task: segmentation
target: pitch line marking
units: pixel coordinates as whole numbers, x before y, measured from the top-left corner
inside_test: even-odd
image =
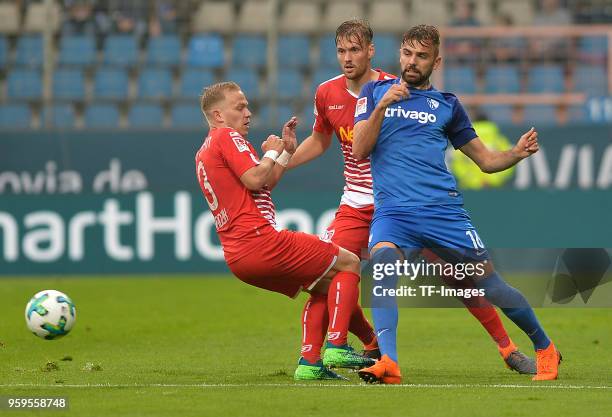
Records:
[[[350,388],[376,387],[395,388],[424,388],[447,389],[480,388],[521,389],[521,388],[534,389],[586,390],[584,389],[603,390],[612,390],[612,386],[567,385],[539,385],[535,384],[531,385],[511,384],[401,384],[397,385],[365,384],[332,384],[310,383],[283,384],[275,383],[266,383],[258,384],[254,383],[236,384],[208,384],[205,383],[201,384],[0,384],[0,388],[18,388],[22,387],[39,388],[232,388],[255,387],[280,387],[284,388],[299,387]]]

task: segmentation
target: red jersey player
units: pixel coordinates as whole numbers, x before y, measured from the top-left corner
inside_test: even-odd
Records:
[[[336,32],[337,58],[343,73],[318,86],[315,96],[315,121],[311,135],[302,142],[289,162],[288,168],[294,168],[319,156],[330,146],[333,132],[339,140],[344,158],[345,188],[336,215],[323,237],[361,257],[362,251],[368,248],[369,228],[374,208],[370,159],[358,161],[352,155],[353,131],[355,108],[361,88],[368,82],[396,77],[382,71],[372,69],[371,60],[374,55],[373,33],[366,21],[350,20],[341,24]],[[476,317],[498,345],[498,349],[508,367],[522,373],[535,373],[535,361],[521,353],[510,339],[495,309],[484,300],[476,298],[470,300],[466,307]],[[312,296],[304,308],[303,325],[304,332],[320,328],[319,320],[327,323],[325,303]],[[366,351],[376,344],[371,328],[358,304],[351,320],[351,331],[357,335],[364,344]],[[303,347],[314,355],[319,355],[324,339],[323,333],[318,340],[304,338]],[[436,262],[435,255],[425,251],[424,255],[430,261]],[[329,340],[334,330],[330,327]]]
[[[355,367],[375,364],[373,360],[358,354],[345,344],[351,315],[358,302],[359,260],[357,256],[331,242],[326,242],[313,235],[285,230],[276,230],[275,211],[270,192],[281,176],[290,157],[297,145],[295,134],[296,119],[292,118],[283,128],[283,139],[270,135],[262,145],[263,155],[261,160],[247,138],[251,116],[246,98],[238,85],[229,81],[212,85],[204,89],[201,99],[201,108],[211,128],[196,156],[196,172],[201,189],[213,215],[216,229],[222,244],[226,261],[231,271],[241,280],[251,285],[293,297],[303,290],[325,300],[337,326],[337,339],[345,341],[336,348],[338,361],[329,365],[341,366],[348,363]],[[310,362],[301,357],[295,376],[299,379],[338,379],[342,378],[324,366],[319,357]]]

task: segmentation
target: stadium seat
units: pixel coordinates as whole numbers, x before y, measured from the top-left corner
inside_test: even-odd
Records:
[[[189,41],[187,62],[189,66],[197,67],[216,68],[221,68],[224,64],[224,53],[223,40],[221,36],[217,34],[201,34],[199,35],[194,35]]]
[[[549,105],[526,105],[524,108],[524,118],[523,122],[528,124],[541,125],[553,125],[557,123],[556,107]]]
[[[96,59],[96,51],[95,38],[87,36],[63,36],[60,41],[59,56],[59,64],[63,66],[89,66],[94,64]]]
[[[172,122],[172,126],[176,128],[203,128],[205,124],[203,115],[197,102],[192,103],[194,104],[176,104],[172,109],[171,116]]]
[[[207,1],[201,2],[200,6],[194,16],[192,22],[192,28],[193,32],[210,32],[229,33],[235,31],[235,26],[234,5],[229,1]]]
[[[169,70],[160,68],[150,68],[148,69],[144,69],[140,74],[138,80],[138,97],[142,99],[164,99],[172,97],[172,77]]]
[[[122,100],[128,98],[128,76],[125,70],[118,68],[100,68],[96,73],[94,79],[94,97],[100,99],[100,98],[105,99]]]
[[[180,65],[181,53],[181,42],[177,35],[163,35],[165,36],[154,37],[149,40],[147,51],[147,62],[149,65],[170,66],[176,66]]]
[[[314,115],[313,99],[312,99],[306,103],[298,116],[299,120],[299,126],[300,126],[308,130],[312,128],[314,121],[315,116]]]
[[[310,91],[315,92],[318,86],[322,83],[335,77],[340,75],[341,73],[339,69],[330,67],[322,67],[316,69],[312,77],[312,83]]]
[[[24,66],[37,67],[42,66],[43,60],[43,40],[41,35],[23,35],[18,38],[17,42],[15,60],[15,64],[19,66]]]
[[[85,100],[85,79],[82,71],[78,69],[57,69],[53,75],[53,97],[57,100]]]
[[[512,94],[519,93],[521,89],[521,85],[518,67],[509,65],[492,65],[487,68],[485,74],[485,81],[484,92],[490,94]]]
[[[490,120],[500,124],[511,124],[513,121],[513,108],[509,105],[500,104],[496,105],[488,105],[484,107],[484,111]]]
[[[301,0],[295,0],[290,2],[286,2],[279,19],[279,27],[281,32],[286,33],[312,33],[318,30],[320,19],[320,9],[319,4]]]
[[[239,67],[262,68],[267,64],[267,41],[265,37],[257,35],[237,35],[234,39],[232,50],[232,64]]]
[[[592,65],[580,65],[576,67],[573,79],[574,79],[574,86],[573,90],[579,92],[583,92],[589,95],[607,95],[608,87],[608,79],[604,67]]]
[[[277,97],[282,100],[301,99],[304,85],[304,79],[301,73],[296,70],[286,69],[278,72],[277,87],[276,85]]]
[[[320,67],[330,67],[337,68],[338,66],[335,39],[335,34],[329,33],[328,34],[322,35],[319,39],[318,45],[319,53],[319,58],[318,62]]]
[[[55,33],[59,29],[61,18],[61,12],[60,7],[57,2],[51,2],[51,6],[50,15],[47,9],[47,5],[43,2],[30,2],[25,15],[24,28],[24,32],[42,32],[50,28]]]
[[[275,117],[270,105],[265,105],[261,106],[258,112],[253,116],[253,123],[256,128],[268,128],[277,130],[280,132],[283,124],[293,116],[296,115],[291,106],[278,104]]]
[[[537,65],[531,68],[528,72],[528,93],[561,93],[565,92],[563,71],[561,66],[555,65]]]
[[[0,129],[25,128],[29,128],[31,124],[31,112],[29,106],[24,104],[2,104],[0,107]]]
[[[14,34],[19,31],[20,15],[18,5],[16,2],[0,2],[0,33],[10,34]]]
[[[197,99],[200,95],[204,87],[213,84],[215,81],[215,76],[211,71],[198,69],[186,69],[182,75],[179,86],[179,98]]]
[[[84,119],[86,128],[119,128],[119,111],[115,105],[105,104],[92,104],[85,109]]]
[[[337,0],[332,2],[327,2],[327,6],[322,18],[321,29],[335,32],[339,24],[344,21],[356,18],[365,18],[365,12],[364,3],[345,0]]]
[[[0,36],[0,70],[4,69],[7,65],[9,48],[8,43],[5,36],[1,35]]]
[[[259,76],[255,70],[232,68],[226,73],[225,79],[236,82],[241,88],[245,94],[248,100],[258,100],[261,96],[261,91],[259,83]]]
[[[106,38],[104,45],[104,63],[108,65],[127,67],[135,66],[138,62],[139,50],[136,37],[128,35],[111,35]]]
[[[586,36],[579,39],[578,47],[580,59],[585,61],[602,64],[606,61],[608,50],[607,38],[604,36]]]
[[[237,27],[238,31],[245,33],[265,33],[268,29],[270,23],[268,7],[267,1],[263,0],[247,0],[242,2],[236,21],[233,26]]]
[[[288,67],[293,68],[307,68],[310,64],[310,43],[308,37],[304,35],[296,35],[288,35],[280,36],[278,40],[278,49],[277,59],[279,64],[279,68],[284,68]]]
[[[41,117],[41,124],[48,128],[58,128],[67,129],[74,128],[75,124],[75,114],[73,106],[69,104],[64,104],[56,103],[51,106],[44,108]]]
[[[451,65],[445,67],[444,72],[444,90],[455,92],[461,94],[472,94],[476,93],[476,78],[474,69],[469,66],[449,66]]]
[[[10,72],[7,78],[8,97],[11,99],[28,100],[38,100],[42,98],[42,76],[38,70],[21,69],[17,68]]]
[[[408,28],[413,20],[407,10],[405,6],[404,2],[395,0],[384,0],[376,2],[376,7],[371,7],[368,19],[373,28],[377,28],[375,36],[375,43],[380,30],[384,30],[390,32],[402,33]],[[399,40],[396,36],[396,43],[399,44]]]
[[[400,41],[397,36],[390,34],[376,34],[373,40],[376,52],[373,61],[375,68],[380,68],[391,73],[395,72],[399,67],[399,55]]]
[[[137,128],[155,128],[162,127],[164,115],[163,114],[163,110],[161,106],[156,104],[143,103],[133,104],[129,111],[128,118],[130,127]]]
[[[409,13],[410,16],[418,16],[419,23],[426,22],[429,24],[437,26],[444,26],[450,21],[449,10],[445,1],[441,0],[429,0],[425,1],[415,1],[411,3],[412,7]]]

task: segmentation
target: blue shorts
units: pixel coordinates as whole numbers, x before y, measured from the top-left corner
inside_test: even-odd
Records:
[[[428,248],[447,261],[468,259],[473,260],[484,260],[489,258],[486,248],[476,231],[466,210],[460,205],[434,205],[430,206],[386,208],[376,209],[371,225],[368,247],[370,251],[379,242],[393,242],[397,247],[407,250]],[[446,250],[453,254],[451,259],[447,258],[452,255],[443,256]]]

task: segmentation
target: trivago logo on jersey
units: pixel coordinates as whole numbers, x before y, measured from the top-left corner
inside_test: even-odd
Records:
[[[410,110],[407,110],[400,107],[394,108],[387,108],[385,111],[385,117],[401,117],[407,119],[417,120],[420,124],[433,123],[437,122],[437,117],[433,114],[426,112]]]

